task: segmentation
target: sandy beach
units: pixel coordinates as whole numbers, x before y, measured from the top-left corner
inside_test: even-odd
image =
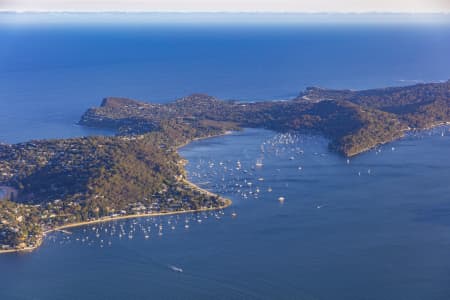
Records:
[[[195,210],[185,210],[165,212],[144,213],[140,214],[136,214],[124,215],[112,217],[104,217],[96,220],[73,223],[68,224],[56,227],[43,232],[43,235],[40,239],[38,244],[34,247],[29,247],[20,249],[16,249],[0,250],[0,254],[8,253],[21,252],[29,252],[34,250],[40,247],[46,235],[52,232],[58,231],[66,229],[101,223],[116,221],[121,220],[138,218],[149,217],[153,217],[175,215],[180,214],[195,213],[207,211],[211,211],[224,209],[228,207],[232,204],[232,200],[220,197],[224,204],[218,207],[202,208]],[[186,181],[189,185],[195,186],[194,184]],[[211,195],[216,195],[210,192],[209,192],[207,193]],[[199,190],[204,191],[204,190],[198,187]]]
[[[29,247],[20,249],[16,249],[0,250],[0,254],[12,253],[19,252],[30,252],[40,247],[44,240],[46,235],[52,232],[61,230],[95,224],[135,218],[152,217],[165,216],[181,214],[194,213],[208,211],[220,210],[229,207],[232,203],[231,199],[224,198],[218,195],[206,190],[187,180],[183,179],[182,181],[193,189],[198,191],[209,196],[217,196],[224,204],[217,207],[202,208],[194,210],[182,210],[178,211],[158,212],[146,213],[123,215],[111,217],[103,217],[96,220],[72,223],[60,226],[44,231],[37,245],[33,247]],[[183,144],[176,148],[179,149],[195,140],[199,140],[229,134],[229,132],[219,135],[204,137],[206,138],[197,138]]]

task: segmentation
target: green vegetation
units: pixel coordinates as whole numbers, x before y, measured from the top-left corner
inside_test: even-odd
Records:
[[[222,101],[207,95],[195,94],[167,104],[153,104],[122,98],[105,98],[100,107],[88,109],[79,122],[83,125],[115,129],[118,135],[114,137],[89,137],[66,139],[34,141],[12,145],[0,144],[0,186],[5,186],[12,190],[13,201],[0,200],[0,248],[9,249],[33,247],[39,243],[43,231],[66,224],[128,214],[193,210],[201,208],[217,208],[223,206],[223,199],[196,189],[184,180],[185,173],[182,161],[176,151],[178,147],[194,139],[208,137],[244,127],[259,127],[282,131],[303,131],[323,134],[330,139],[330,148],[348,156],[356,155],[375,146],[401,137],[405,130],[430,127],[450,121],[450,82],[394,88],[378,89],[363,91],[343,91],[309,88],[295,99],[287,101],[271,101],[251,103],[231,101]]]
[[[168,104],[153,104],[120,98],[106,98],[100,107],[88,110],[79,123],[86,125],[115,128],[121,133],[132,134],[142,133],[147,128],[158,130],[164,120],[178,119],[195,123],[194,128],[201,121],[231,122],[241,127],[261,127],[281,131],[295,130],[300,131],[313,131],[324,135],[330,139],[330,148],[348,156],[352,156],[378,145],[401,137],[407,129],[423,129],[450,121],[450,81],[443,83],[420,84],[412,86],[357,91],[343,90],[329,90],[317,88],[308,88],[295,99],[288,101],[271,101],[250,103],[227,101],[222,101],[207,95],[195,94]]]
[[[426,128],[439,124],[443,122],[448,122],[450,118],[450,81],[440,83],[419,84],[405,87],[398,87],[358,91],[340,90],[331,90],[316,88],[309,88],[296,99],[299,100],[320,101],[326,99],[331,99],[336,101],[343,100],[351,102],[366,108],[372,108],[391,113],[396,115],[400,121],[410,127],[419,129]]]
[[[23,205],[7,200],[2,200],[0,203],[0,210],[1,214],[0,221],[0,250],[14,248],[23,248],[37,245],[40,239],[42,231],[39,225],[40,221],[39,208],[35,206],[27,205]]]
[[[13,145],[0,145],[0,184],[18,190],[18,196],[14,201],[0,200],[0,249],[28,248],[34,246],[45,231],[62,225],[84,221],[96,220],[100,218],[143,213],[195,210],[202,208],[217,208],[224,205],[224,200],[216,196],[199,191],[184,181],[185,173],[181,157],[176,152],[177,147],[193,139],[217,134],[232,128],[229,123],[209,122],[190,122],[194,127],[181,120],[164,120],[159,125],[160,130],[140,135],[108,137],[94,137],[54,140],[35,141]]]

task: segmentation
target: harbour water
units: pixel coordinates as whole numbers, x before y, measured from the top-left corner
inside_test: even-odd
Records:
[[[71,229],[72,234],[56,233],[48,237],[41,248],[32,253],[0,256],[1,299],[141,299],[146,296],[159,299],[443,299],[449,298],[450,238],[450,185],[450,163],[446,158],[450,143],[449,130],[445,129],[412,136],[351,159],[349,163],[343,158],[327,151],[327,141],[319,137],[278,135],[270,131],[250,129],[227,136],[194,142],[181,150],[181,155],[190,161],[187,167],[191,181],[234,200],[233,206],[224,211],[153,219],[146,218]],[[255,167],[255,160],[262,157],[262,145],[264,150],[262,167]],[[182,268],[182,272],[175,271],[170,267]]]
[[[414,134],[348,160],[327,149],[327,140],[318,136],[282,135],[266,130],[248,129],[225,136],[193,142],[179,151],[188,161],[189,179],[203,187],[232,199],[233,205],[224,211],[122,221],[70,229],[71,234],[60,232],[50,234],[39,249],[31,253],[0,255],[0,299],[16,300],[137,299],[423,299],[445,300],[450,298],[450,159],[450,133],[447,127]],[[421,27],[292,27],[267,30],[263,28],[136,28],[45,28],[11,27],[1,29],[0,64],[0,141],[13,143],[35,138],[49,138],[110,133],[88,129],[74,125],[85,108],[98,104],[103,96],[115,95],[162,102],[194,92],[207,92],[220,97],[254,100],[291,97],[307,85],[349,88],[360,88],[444,80],[449,78],[449,27]]]

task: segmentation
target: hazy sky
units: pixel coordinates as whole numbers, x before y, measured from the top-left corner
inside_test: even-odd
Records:
[[[0,0],[0,10],[3,11],[164,11],[183,12],[187,11],[208,12],[220,11],[227,12],[340,12],[411,12],[420,13],[441,12],[450,13],[450,0]]]

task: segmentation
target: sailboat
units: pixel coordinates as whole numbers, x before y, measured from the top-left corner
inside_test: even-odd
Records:
[[[257,159],[255,166],[258,167],[262,167],[263,165],[262,159]]]

